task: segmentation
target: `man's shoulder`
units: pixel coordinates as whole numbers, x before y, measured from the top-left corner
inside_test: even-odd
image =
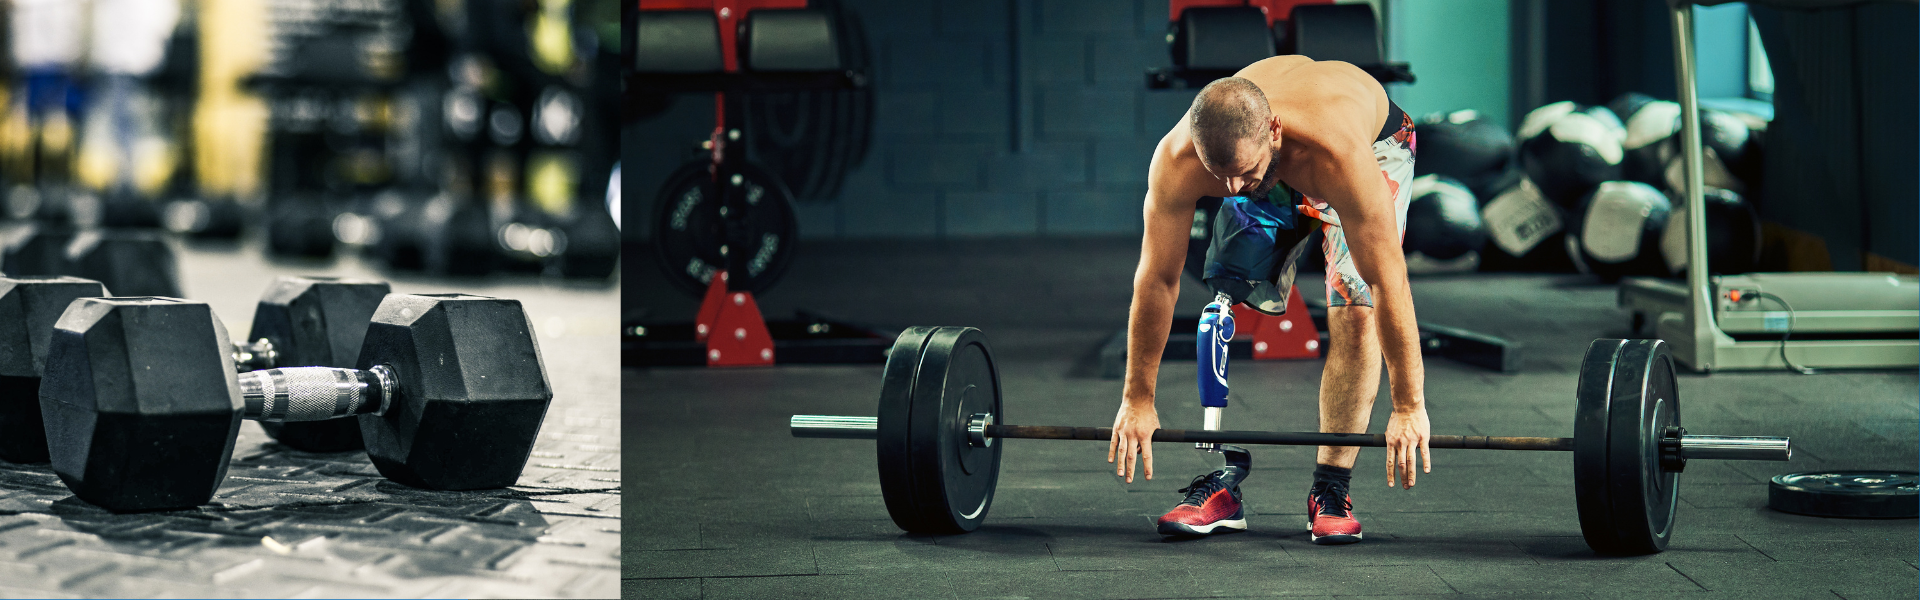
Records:
[[[1200,160],[1191,138],[1185,130],[1184,121],[1168,132],[1155,147],[1149,170],[1149,186],[1163,192],[1169,192],[1189,187],[1198,188],[1197,178],[1205,177],[1205,169]]]

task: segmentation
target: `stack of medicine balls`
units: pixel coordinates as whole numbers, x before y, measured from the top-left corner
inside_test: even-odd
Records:
[[[1684,166],[1678,135],[1682,124],[1679,104],[1629,92],[1605,106],[1587,106],[1568,101],[1551,103],[1527,113],[1516,135],[1470,110],[1428,115],[1418,120],[1416,172],[1403,245],[1411,272],[1516,271],[1589,273],[1609,282],[1627,276],[1680,276],[1686,268]],[[1716,274],[1753,271],[1759,258],[1760,222],[1752,203],[1761,183],[1761,144],[1767,122],[1752,115],[1702,108],[1700,116],[1710,264]]]

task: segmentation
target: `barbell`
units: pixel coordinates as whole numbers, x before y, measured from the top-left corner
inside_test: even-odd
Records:
[[[969,533],[982,523],[991,504],[1003,446],[993,442],[998,438],[1109,440],[1112,428],[1009,425],[998,422],[1003,413],[1000,381],[984,334],[970,327],[912,327],[903,332],[889,350],[876,417],[793,415],[789,424],[793,437],[875,440],[883,499],[895,524],[907,532],[941,534]],[[1681,427],[1674,365],[1667,344],[1658,340],[1599,339],[1591,343],[1583,360],[1576,389],[1574,438],[1432,435],[1430,448],[1553,451],[1573,452],[1576,503],[1584,539],[1597,552],[1609,554],[1649,554],[1665,550],[1673,532],[1678,476],[1691,459],[1786,461],[1792,456],[1789,438],[1693,435]],[[1152,441],[1241,444],[1385,447],[1385,435],[1326,433],[1158,429]]]

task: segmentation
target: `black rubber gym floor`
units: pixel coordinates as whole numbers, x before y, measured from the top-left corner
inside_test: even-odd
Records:
[[[278,275],[327,275],[387,279],[398,293],[467,293],[519,299],[532,321],[554,395],[531,458],[517,485],[499,491],[441,492],[412,489],[381,478],[363,452],[312,455],[273,444],[256,422],[244,421],[226,479],[210,505],[191,510],[116,515],[76,500],[47,465],[0,465],[0,597],[377,597],[611,597],[617,593],[613,567],[620,550],[619,417],[614,399],[617,288],[563,287],[530,279],[465,280],[394,277],[347,257],[332,264],[267,262],[258,249],[187,249],[179,255],[182,289],[188,298],[206,301],[236,337],[245,334],[259,296]]]
[[[1916,521],[1825,519],[1779,513],[1766,508],[1767,478],[1785,472],[1859,468],[1914,469],[1920,452],[1920,389],[1914,372],[1682,374],[1682,421],[1693,434],[1792,436],[1792,462],[1693,461],[1681,477],[1676,534],[1664,554],[1626,558],[1596,557],[1583,543],[1574,505],[1571,456],[1567,453],[1434,450],[1435,467],[1413,490],[1388,489],[1381,449],[1362,450],[1351,495],[1367,539],[1352,546],[1315,546],[1307,540],[1304,511],[1313,458],[1312,448],[1255,447],[1253,473],[1243,485],[1251,532],[1169,543],[1154,533],[1153,521],[1181,498],[1174,490],[1220,463],[1181,444],[1157,444],[1156,479],[1126,485],[1112,474],[1101,442],[1007,440],[997,494],[984,526],[967,536],[907,536],[891,524],[880,496],[872,441],[789,438],[786,421],[791,413],[873,415],[881,370],[877,365],[747,369],[661,368],[623,371],[626,487],[622,595],[629,598],[1210,598],[1272,596],[1699,598],[1911,598],[1916,596]],[[834,243],[804,245],[788,278],[759,301],[771,319],[803,307],[846,319],[892,325],[971,325],[987,333],[1003,378],[1006,423],[1110,426],[1121,382],[1097,378],[1097,347],[1125,322],[1138,240]],[[1577,365],[1592,338],[1624,336],[1628,317],[1614,307],[1615,289],[1572,275],[1472,275],[1415,279],[1419,319],[1503,336],[1527,344],[1519,374],[1503,375],[1433,357],[1426,361],[1429,410],[1434,434],[1571,436]],[[1233,362],[1234,403],[1225,413],[1226,428],[1313,431],[1322,361],[1262,362]],[[629,256],[625,306],[652,319],[690,319],[697,304],[651,274],[651,256]],[[1159,404],[1163,427],[1200,428],[1193,364],[1168,363],[1161,369]],[[1182,292],[1180,312],[1194,314],[1207,300],[1191,280]],[[1374,432],[1383,425],[1389,404],[1384,388],[1374,411]],[[1322,293],[1314,276],[1302,275],[1308,297]]]

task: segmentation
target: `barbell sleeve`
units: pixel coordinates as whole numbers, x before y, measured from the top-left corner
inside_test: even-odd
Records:
[[[1681,455],[1689,460],[1698,459],[1788,461],[1792,452],[1789,438],[1777,437],[1690,435],[1682,435],[1680,441]]]
[[[273,422],[318,421],[360,414],[383,414],[391,402],[395,381],[390,369],[382,364],[367,370],[321,367],[278,368],[241,373],[237,377],[244,405],[243,418]]]
[[[790,420],[790,429],[793,437],[802,438],[864,439],[877,439],[877,418],[871,417],[837,416],[829,415],[793,415]]]
[[[1153,435],[1154,442],[1175,442],[1283,445],[1383,447],[1386,443],[1384,434],[1242,431],[1222,431],[1159,429]],[[1776,437],[1686,435],[1681,438],[1681,454],[1689,459],[1754,460],[1785,461],[1791,457],[1790,439]],[[1428,448],[1548,451],[1574,451],[1574,438],[1434,435],[1428,439]],[[877,419],[873,417],[794,415],[789,422],[794,438],[877,439],[878,430]],[[1087,440],[1109,440],[1112,428],[1097,427],[986,425],[982,432],[986,438],[1009,438]]]

